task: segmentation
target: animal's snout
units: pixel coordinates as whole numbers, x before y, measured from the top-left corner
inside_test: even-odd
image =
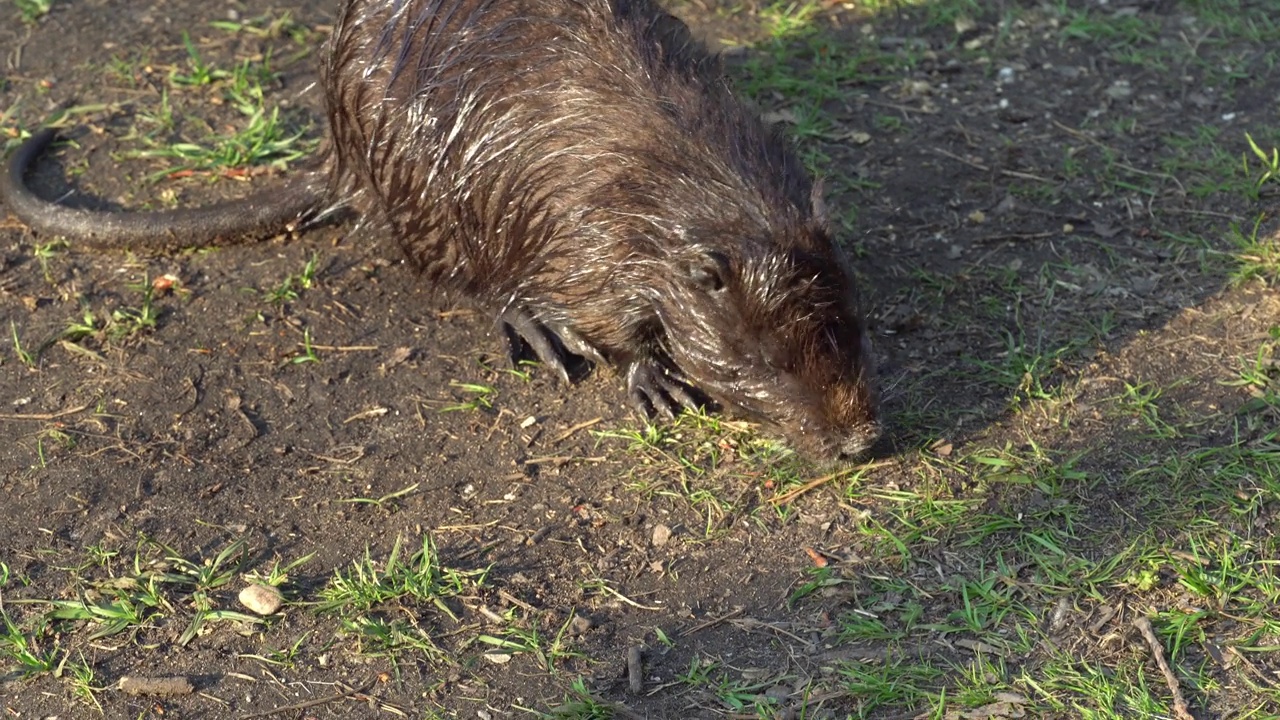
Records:
[[[867,453],[883,435],[883,427],[879,423],[859,428],[849,435],[839,447],[839,453],[842,460],[857,460]]]

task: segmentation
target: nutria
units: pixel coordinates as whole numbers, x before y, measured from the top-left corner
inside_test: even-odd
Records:
[[[329,124],[319,166],[279,190],[206,208],[155,213],[101,213],[66,209],[40,199],[24,187],[23,174],[52,135],[39,134],[16,152],[0,182],[0,195],[13,213],[37,231],[88,239],[94,244],[168,249],[273,232],[342,206],[386,228],[429,282],[460,290],[494,307],[515,354],[524,344],[565,379],[573,354],[623,371],[630,400],[649,416],[696,406],[705,399],[778,428],[800,452],[828,461],[860,455],[879,435],[871,353],[846,258],[827,230],[820,194],[791,149],[735,96],[716,57],[692,37],[686,25],[649,0],[349,0],[340,12],[320,71]]]

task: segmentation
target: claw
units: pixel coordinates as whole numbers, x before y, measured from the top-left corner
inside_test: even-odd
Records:
[[[644,417],[652,419],[656,415],[671,421],[678,412],[684,409],[696,411],[708,404],[699,391],[694,387],[677,371],[652,358],[634,361],[629,367],[626,374],[628,395],[633,405]]]
[[[536,358],[543,364],[555,371],[565,383],[569,384],[569,374],[565,362],[567,352],[559,338],[544,325],[535,319],[526,311],[520,308],[512,308],[505,311],[498,320],[506,336],[512,365],[518,367],[520,361],[526,357],[526,347],[531,350]]]
[[[569,328],[558,326],[552,330],[548,330],[555,334],[569,352],[584,358],[592,363],[602,365],[607,364],[603,356],[575,332]]]
[[[575,355],[592,362],[603,363],[602,355],[576,334],[567,328],[549,326],[536,318],[524,308],[511,307],[499,317],[499,322],[506,337],[512,365],[518,367],[520,361],[528,357],[527,350],[531,350],[537,360],[554,371],[567,384],[571,383],[571,377],[580,376],[581,372],[572,372],[570,366]]]

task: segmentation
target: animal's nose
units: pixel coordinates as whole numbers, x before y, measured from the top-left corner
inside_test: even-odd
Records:
[[[879,423],[871,426],[860,428],[845,439],[840,448],[840,454],[844,459],[853,460],[865,454],[879,439],[883,435],[883,430]]]

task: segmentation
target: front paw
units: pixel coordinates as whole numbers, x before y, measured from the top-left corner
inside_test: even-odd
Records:
[[[683,409],[696,411],[708,404],[705,397],[679,371],[652,358],[633,361],[629,366],[626,375],[628,397],[636,410],[649,419],[659,416],[671,420]]]
[[[527,357],[530,350],[538,361],[552,369],[567,385],[571,380],[571,375],[575,377],[581,374],[580,362],[573,362],[580,357],[592,362],[603,362],[601,355],[580,337],[569,329],[552,327],[538,319],[526,309],[512,306],[499,316],[499,323],[507,339],[510,357],[513,366],[518,367],[521,360]]]

